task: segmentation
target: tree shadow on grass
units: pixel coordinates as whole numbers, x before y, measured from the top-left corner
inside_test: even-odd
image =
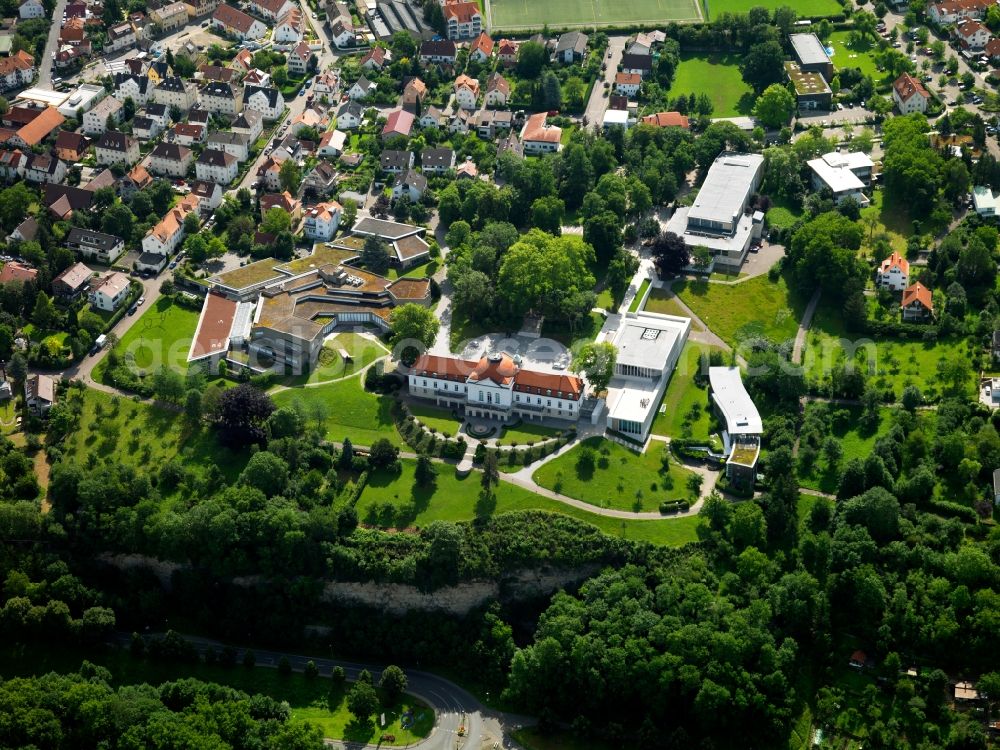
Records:
[[[377,729],[374,722],[370,720],[361,723],[357,718],[353,718],[345,725],[344,738],[346,742],[354,742],[367,744],[371,743],[376,739]]]
[[[677,293],[684,291],[690,292],[693,296],[705,296],[709,293],[710,286],[708,281],[703,279],[698,279],[694,280],[687,280],[682,282],[676,286],[675,291]]]
[[[745,116],[751,114],[755,103],[755,95],[751,92],[745,92],[740,98],[736,106],[736,109],[738,113]]]

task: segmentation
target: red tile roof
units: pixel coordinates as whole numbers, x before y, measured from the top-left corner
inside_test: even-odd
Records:
[[[411,366],[411,372],[418,375],[433,377],[439,379],[465,382],[469,375],[477,366],[478,362],[462,360],[451,357],[446,357],[424,354]]]
[[[901,307],[905,308],[916,302],[929,311],[933,311],[932,295],[930,290],[928,289],[919,282],[908,287],[904,292],[902,296]]]
[[[895,91],[902,101],[906,101],[916,94],[919,94],[926,99],[929,98],[929,94],[923,85],[915,78],[907,73],[903,73],[893,84]]]
[[[648,124],[660,127],[668,127],[673,126],[685,128],[689,128],[689,118],[676,111],[660,112],[643,117],[640,121],[644,124]]]
[[[466,23],[470,22],[477,16],[482,16],[476,3],[458,1],[460,2],[449,2],[442,8],[445,19],[448,20],[453,18],[460,23]]]
[[[909,262],[897,252],[893,252],[890,256],[883,261],[880,267],[880,273],[886,273],[894,267],[898,267],[902,273],[908,275],[909,271]]]
[[[37,278],[38,270],[14,261],[5,264],[0,271],[0,284],[11,282],[22,282],[26,283],[34,281]]]
[[[236,312],[237,306],[236,302],[216,292],[211,292],[207,296],[192,346],[188,356],[190,360],[201,358],[224,350],[228,345],[229,337]]]

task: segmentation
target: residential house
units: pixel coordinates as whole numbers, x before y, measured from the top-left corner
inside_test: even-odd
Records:
[[[358,128],[362,123],[364,116],[364,107],[355,101],[348,101],[343,104],[337,112],[337,128],[349,130]]]
[[[139,260],[139,266],[146,265],[152,270],[159,271],[165,266],[167,258],[176,250],[183,240],[184,236],[184,220],[188,214],[199,209],[199,197],[189,194],[179,203],[168,211],[162,219],[153,227],[149,231],[142,241],[143,253]],[[149,258],[144,256],[157,256],[158,258]]]
[[[909,285],[909,262],[896,251],[883,261],[878,269],[876,283],[879,288],[886,289],[897,292],[903,292]]]
[[[474,114],[468,110],[459,108],[450,118],[448,124],[448,131],[453,134],[459,133],[464,134],[468,133],[470,128],[470,124],[474,119]]]
[[[134,138],[118,131],[109,130],[104,132],[95,145],[95,156],[98,164],[110,166],[117,165],[132,165],[140,159],[140,149],[138,141]]]
[[[903,73],[893,82],[893,99],[900,113],[905,115],[916,112],[925,113],[931,96],[919,80],[908,73]]]
[[[166,140],[180,145],[190,147],[195,145],[204,143],[207,132],[207,128],[204,124],[196,123],[177,123],[168,133]]]
[[[202,18],[214,12],[220,4],[220,0],[184,0],[190,19]]]
[[[56,400],[56,382],[53,377],[43,374],[30,374],[25,381],[25,405],[31,413],[41,416],[47,413]]]
[[[927,18],[937,26],[946,26],[954,24],[966,19],[982,20],[988,8],[994,3],[990,0],[946,0],[946,1],[927,5]]]
[[[447,125],[447,118],[442,110],[432,105],[426,108],[418,121],[421,128],[437,127],[443,130]]]
[[[616,92],[629,98],[633,98],[637,97],[642,84],[642,76],[637,73],[630,73],[620,72],[616,74],[614,83]]]
[[[230,62],[230,67],[244,74],[250,71],[253,67],[252,63],[253,53],[246,49],[240,49]]]
[[[425,40],[421,45],[419,49],[419,59],[422,64],[431,64],[454,65],[456,61],[457,51],[457,47],[454,41],[446,39]]]
[[[479,176],[479,171],[474,161],[472,161],[471,157],[466,157],[466,160],[464,161],[456,167],[455,174],[456,180],[471,179],[477,179]]]
[[[330,38],[334,45],[339,49],[343,49],[349,47],[357,46],[357,37],[353,28],[346,24],[343,18],[339,18],[330,26]]]
[[[159,29],[160,33],[165,34],[185,26],[188,22],[189,17],[187,8],[183,2],[172,2],[150,11],[149,16],[153,25]]]
[[[865,207],[870,202],[864,191],[869,185],[874,164],[868,155],[861,152],[834,151],[807,162],[812,172],[812,185],[815,190],[828,189],[838,205],[848,198],[853,198],[860,206]]]
[[[931,292],[922,283],[918,282],[908,287],[903,291],[901,305],[902,318],[904,321],[921,322],[933,319],[933,305]]]
[[[280,189],[280,168],[287,156],[279,156],[280,151],[276,151],[265,160],[257,170],[257,175],[259,183],[268,191],[276,191]]]
[[[476,110],[480,88],[478,80],[463,74],[455,78],[454,87],[456,105],[463,109],[470,110]]]
[[[323,197],[333,194],[336,190],[338,174],[336,170],[329,162],[319,161],[305,177],[302,182],[302,189],[303,195],[318,197]]]
[[[31,120],[24,124],[16,127],[15,133],[7,138],[7,145],[25,149],[29,149],[40,144],[44,141],[64,123],[65,119],[54,107],[46,107],[39,110],[31,110]],[[14,107],[12,111],[20,108]]]
[[[690,129],[689,119],[687,116],[675,111],[660,112],[642,117],[639,123],[659,127],[680,127],[684,129]]]
[[[215,81],[232,84],[236,84],[240,77],[240,72],[232,68],[208,64],[203,64],[198,67],[195,78],[205,81]]]
[[[44,6],[40,0],[23,0],[18,7],[18,14],[21,19],[26,20],[44,18],[46,14]]]
[[[280,17],[276,24],[272,33],[272,38],[274,42],[284,44],[292,43],[296,44],[304,39],[306,31],[306,25],[305,18],[300,8],[296,6]]]
[[[185,177],[193,160],[193,152],[187,147],[176,144],[161,142],[150,152],[149,170],[156,174],[177,178]]]
[[[960,44],[966,50],[978,51],[984,49],[991,37],[990,31],[978,21],[969,19],[959,24],[956,28],[954,33]]]
[[[392,187],[392,196],[395,201],[405,195],[413,202],[419,201],[427,188],[427,180],[424,175],[412,169],[408,169],[394,179]]]
[[[621,63],[622,72],[632,74],[636,74],[644,78],[652,72],[653,59],[651,55],[647,54],[636,54],[624,54]]]
[[[33,283],[37,280],[38,274],[38,270],[17,261],[9,261],[0,268],[0,284],[13,283],[19,283],[24,284]]]
[[[70,228],[65,240],[67,247],[83,257],[105,265],[111,265],[121,256],[125,249],[124,240],[113,235],[81,228],[76,226]],[[90,275],[90,270],[86,268],[88,279]]]
[[[536,154],[559,151],[561,141],[561,128],[546,124],[547,113],[541,112],[528,117],[520,133],[524,154]]]
[[[356,101],[364,99],[374,93],[377,88],[377,83],[370,81],[363,75],[348,89],[348,95],[349,99]]]
[[[198,207],[200,214],[204,217],[211,215],[214,210],[221,204],[224,193],[223,189],[218,183],[204,180],[197,180],[189,184],[191,191],[190,195],[196,196],[199,202]]]
[[[36,74],[34,59],[31,55],[23,50],[19,50],[13,54],[0,59],[0,89],[5,90],[26,86],[32,83]]]
[[[472,124],[480,138],[484,140],[493,140],[499,133],[511,131],[513,125],[513,113],[507,110],[500,110],[482,109],[475,113],[472,120]]]
[[[273,121],[278,119],[284,111],[285,103],[280,91],[275,88],[269,88],[250,85],[244,87],[244,105],[247,110],[259,112],[265,121]]]
[[[287,212],[292,220],[293,226],[301,216],[301,202],[295,198],[287,191],[279,193],[269,193],[261,196],[260,203],[260,209],[262,218],[271,210],[275,208],[279,208]]]
[[[441,148],[425,148],[421,153],[421,166],[424,173],[429,174],[441,175],[454,168],[455,162],[455,153],[451,148],[443,147]]]
[[[376,46],[370,49],[361,59],[359,64],[362,69],[367,72],[381,72],[386,64],[391,60],[391,55],[385,48]]]
[[[27,158],[22,150],[16,149],[0,149],[0,176],[5,182],[9,183],[19,179],[23,179],[25,166]]]
[[[407,112],[416,113],[421,111],[424,98],[426,97],[427,92],[427,88],[423,81],[419,78],[413,77],[405,84],[401,100],[401,105]]]
[[[382,140],[385,141],[393,137],[400,136],[408,138],[411,134],[415,118],[413,114],[405,110],[399,109],[394,111],[388,115],[386,123],[381,133]]]
[[[119,72],[114,75],[114,85],[113,96],[123,103],[129,97],[137,107],[145,106],[151,94],[153,86],[149,78],[144,75],[136,75],[129,73]]]
[[[498,58],[504,66],[510,68],[514,66],[516,62],[519,45],[515,40],[503,39],[498,43],[497,50]]]
[[[89,149],[90,142],[84,135],[72,131],[60,130],[57,135],[55,145],[56,155],[61,159],[67,162],[71,163],[79,161],[85,157]]]
[[[227,4],[222,4],[213,13],[211,23],[212,27],[227,35],[243,40],[258,40],[264,37],[267,31],[267,27],[264,22],[251,16],[244,12]]]
[[[176,107],[183,111],[187,111],[196,104],[198,97],[198,92],[195,84],[176,76],[169,76],[161,80],[154,89],[152,98],[154,102],[170,107]]]
[[[131,48],[135,46],[137,41],[137,37],[134,29],[131,24],[126,22],[111,27],[107,32],[107,39],[104,49],[105,54],[112,53]]]
[[[32,153],[27,155],[27,160],[24,167],[24,177],[27,181],[39,183],[60,183],[65,179],[67,169],[65,163],[52,154],[36,154]]]
[[[82,123],[83,131],[89,135],[99,135],[105,132],[110,121],[114,125],[120,120],[123,103],[114,97],[106,97],[84,114]]]
[[[488,77],[486,85],[486,92],[484,100],[485,105],[489,107],[506,107],[511,91],[510,83],[499,72],[494,72]]]
[[[324,133],[319,142],[317,152],[318,156],[329,158],[335,158],[341,155],[345,148],[347,141],[347,134],[343,131],[335,129]]]
[[[165,129],[170,123],[170,111],[167,105],[155,103],[148,103],[142,112],[146,116],[157,121],[161,129]]]
[[[415,158],[413,152],[397,150],[387,149],[380,154],[380,169],[386,173],[395,175],[400,174],[414,165]]]
[[[495,47],[495,43],[489,35],[484,32],[479,35],[470,45],[469,50],[469,59],[480,63],[484,63],[491,58]]]
[[[224,151],[208,148],[203,150],[196,162],[196,177],[200,180],[205,180],[218,183],[222,185],[228,185],[236,179],[239,171],[239,160],[234,156]]]
[[[244,86],[250,85],[262,87],[271,87],[272,83],[272,78],[270,74],[258,68],[251,68],[244,77],[242,82]]]
[[[11,243],[32,241],[36,238],[39,226],[36,218],[32,216],[28,216],[6,237],[7,241]]]
[[[477,38],[484,28],[484,20],[477,3],[459,0],[446,3],[442,9],[445,20],[447,38],[452,40],[471,39]]]
[[[287,70],[294,75],[303,76],[308,72],[312,53],[308,44],[304,41],[300,41],[287,55]]]
[[[295,3],[290,0],[250,0],[249,6],[257,14],[273,22],[295,7]]]
[[[336,234],[342,215],[342,206],[335,201],[317,203],[305,213],[303,229],[304,236],[315,241],[330,241]]]
[[[130,280],[126,274],[118,272],[110,272],[93,285],[89,293],[89,300],[93,307],[106,312],[114,312],[126,299],[130,289]]]
[[[340,91],[340,79],[336,70],[330,70],[319,73],[314,77],[313,88],[314,95],[321,100],[326,96],[327,102],[334,102]]]
[[[243,110],[243,92],[239,85],[213,81],[208,83],[200,91],[200,106],[208,112],[229,117],[234,117]]]
[[[84,41],[86,23],[84,18],[80,17],[73,17],[63,22],[59,32],[59,44],[60,48],[69,47],[78,47],[82,45]]]
[[[290,123],[289,133],[297,138],[302,130],[307,128],[311,128],[323,133],[329,121],[325,112],[310,106],[305,108],[302,113],[293,118]]]
[[[76,262],[65,269],[52,280],[52,291],[54,296],[64,300],[73,300],[82,292],[89,288],[90,280],[93,274],[90,268],[80,262]],[[71,233],[78,228],[74,226]]]
[[[241,162],[248,160],[252,142],[248,134],[237,132],[225,132],[215,131],[208,135],[206,143],[208,148],[221,151],[231,155]]]
[[[562,34],[559,38],[556,46],[555,55],[556,60],[564,64],[569,64],[582,61],[586,56],[587,46],[589,41],[587,35],[577,31],[572,31]]]
[[[138,114],[132,121],[132,127],[133,135],[140,140],[147,141],[157,138],[163,129],[158,120]]]
[[[259,112],[251,110],[245,110],[231,123],[231,129],[234,133],[238,133],[247,136],[251,144],[257,141],[261,136],[263,132],[263,120]]]
[[[130,201],[135,194],[149,186],[153,182],[153,178],[141,164],[137,164],[124,176],[119,180],[118,187],[118,192],[123,201]]]
[[[171,69],[167,62],[164,58],[159,58],[151,61],[146,70],[146,74],[155,86],[162,82],[166,78],[172,74]]]

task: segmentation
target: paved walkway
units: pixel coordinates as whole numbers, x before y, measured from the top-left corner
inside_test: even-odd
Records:
[[[792,355],[792,364],[801,364],[807,333],[811,325],[812,319],[821,297],[821,289],[817,288],[810,299],[804,312],[798,328],[794,343]]]

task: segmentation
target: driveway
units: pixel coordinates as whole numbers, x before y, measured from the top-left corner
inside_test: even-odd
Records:
[[[606,70],[603,78],[596,81],[591,93],[584,115],[589,127],[601,127],[604,115],[608,107],[609,97],[605,96],[604,81],[613,84],[628,38],[624,36],[613,36],[609,38],[607,51],[611,56],[605,55]]]
[[[58,42],[61,31],[62,17],[67,4],[67,0],[57,0],[51,17],[52,21],[40,65],[37,86],[46,88],[50,87],[54,65],[54,55],[58,49]]]

